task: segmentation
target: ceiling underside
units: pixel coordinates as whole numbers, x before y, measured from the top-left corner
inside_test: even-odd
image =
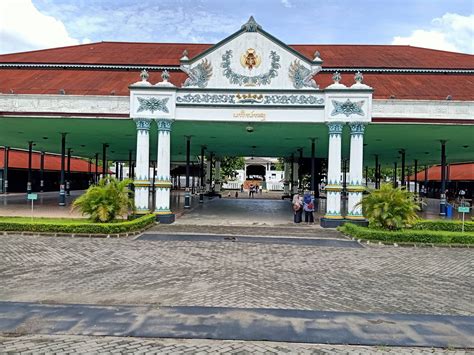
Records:
[[[253,132],[247,132],[248,123],[227,122],[175,121],[172,130],[172,161],[185,161],[186,136],[191,136],[191,153],[194,159],[200,154],[201,146],[205,144],[207,154],[211,152],[221,156],[230,155],[243,156],[288,157],[293,153],[298,156],[297,148],[303,148],[304,157],[311,156],[311,138],[316,138],[316,157],[327,158],[328,142],[328,129],[324,124],[304,123],[252,123]],[[108,161],[115,160],[128,161],[129,150],[136,150],[136,129],[133,120],[99,119],[46,118],[16,117],[12,118],[4,118],[0,119],[0,145],[27,149],[29,140],[35,143],[34,150],[60,153],[60,132],[67,132],[67,147],[72,148],[74,156],[93,157],[95,153],[102,153],[102,143],[108,143]],[[406,149],[407,164],[412,164],[415,158],[422,164],[438,164],[440,159],[440,140],[447,140],[447,157],[449,162],[474,161],[474,125],[381,124],[368,125],[365,136],[364,165],[373,165],[376,153],[382,165],[392,165],[399,157],[398,150]],[[349,157],[350,128],[346,127],[343,136],[343,157]],[[151,159],[156,160],[156,126],[152,125],[150,145]]]

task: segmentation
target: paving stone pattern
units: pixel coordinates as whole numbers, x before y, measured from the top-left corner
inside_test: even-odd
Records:
[[[8,354],[26,354],[51,353],[58,354],[81,353],[91,353],[110,354],[114,353],[131,354],[238,354],[312,354],[316,355],[337,354],[357,355],[362,354],[441,354],[456,355],[473,354],[472,351],[458,349],[454,350],[434,348],[425,348],[375,347],[340,345],[328,345],[270,342],[219,341],[190,339],[155,339],[111,337],[69,336],[50,336],[33,335],[10,338],[0,336],[0,352]]]
[[[0,236],[0,300],[55,303],[126,304],[149,304],[173,306],[191,306],[296,309],[313,310],[428,314],[474,315],[472,249],[426,248],[367,247],[361,249],[269,244],[196,242],[192,241],[143,241],[128,239],[94,239],[55,237]]]

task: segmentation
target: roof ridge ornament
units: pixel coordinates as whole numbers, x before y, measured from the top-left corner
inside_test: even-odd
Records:
[[[314,53],[313,58],[313,62],[318,62],[322,63],[324,61],[321,58],[320,53],[317,49]]]
[[[363,74],[362,74],[359,69],[355,74],[354,77],[355,83],[349,88],[354,89],[361,89],[363,90],[372,89],[371,87],[363,83],[364,77],[363,79]]]
[[[180,59],[182,61],[187,61],[189,60],[188,53],[187,49],[184,49],[182,53],[182,55]]]
[[[332,75],[332,81],[333,79],[334,83],[325,88],[328,89],[338,90],[342,89],[347,89],[347,86],[339,82],[343,79],[342,78],[341,74],[337,71]]]
[[[149,77],[149,72],[148,74],[147,70],[143,69],[140,74],[141,81],[143,82],[147,82]]]
[[[255,20],[253,16],[250,16],[249,20],[244,24],[242,25],[241,29],[245,30],[247,32],[258,32],[256,31],[263,28],[255,21]]]
[[[174,87],[174,85],[170,82],[168,81],[170,77],[170,75],[168,71],[166,70],[164,70],[161,74],[162,81],[155,84],[155,86],[164,87]]]

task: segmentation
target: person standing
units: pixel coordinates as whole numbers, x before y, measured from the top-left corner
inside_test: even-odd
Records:
[[[303,207],[303,199],[298,192],[293,196],[292,205],[294,213],[294,223],[301,223],[302,219]]]
[[[305,192],[303,200],[303,208],[305,216],[305,222],[308,224],[312,223],[313,225],[314,221],[315,199],[311,192],[307,191],[309,192]]]

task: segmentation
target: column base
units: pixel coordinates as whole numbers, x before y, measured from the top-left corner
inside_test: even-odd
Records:
[[[170,212],[171,213],[161,214],[156,214],[156,221],[162,224],[171,224],[175,222],[175,214]]]
[[[345,221],[342,217],[336,218],[338,217],[331,218],[323,217],[320,219],[320,223],[321,227],[326,228],[335,228],[345,223]]]
[[[332,218],[327,218],[323,217],[322,219],[321,217],[320,223],[321,227],[326,228],[335,228],[342,225],[346,223],[351,223],[355,224],[359,226],[367,227],[369,223],[368,220],[364,219],[345,219],[341,217],[340,219]]]

